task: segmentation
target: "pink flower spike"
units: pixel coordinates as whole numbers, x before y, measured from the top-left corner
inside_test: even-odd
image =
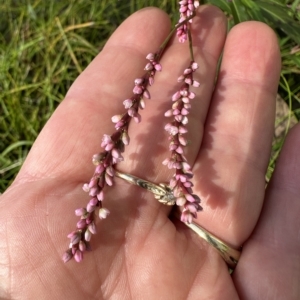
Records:
[[[199,87],[200,85],[200,83],[199,82],[194,80],[192,84],[194,87]]]
[[[104,197],[104,193],[101,189],[101,192],[97,194],[97,198],[99,201],[103,201]]]
[[[80,262],[83,260],[83,254],[80,250],[76,250],[75,255],[74,253],[74,257],[75,261],[79,263]]]
[[[89,213],[93,212],[96,208],[96,206],[92,205],[89,203],[88,203],[86,208],[88,213]]]
[[[139,102],[139,107],[140,109],[144,109],[145,107],[145,103],[144,99],[141,98]]]
[[[79,243],[80,239],[81,239],[81,235],[80,232],[77,231],[73,236],[71,239],[71,241],[70,241],[72,245],[74,245],[78,243]]]
[[[98,204],[98,199],[96,197],[92,197],[94,198],[90,199],[89,204],[94,206]]]
[[[82,188],[84,192],[89,192],[90,188],[89,189],[89,184],[87,183],[85,183]]]
[[[90,230],[88,228],[85,232],[84,237],[85,241],[89,242],[91,239],[92,234]]]
[[[172,97],[172,101],[174,101],[178,100],[181,96],[181,92],[179,91],[177,91]]]
[[[183,126],[179,126],[179,133],[184,134],[188,132],[187,128]]]
[[[118,158],[122,157],[121,152],[120,154],[120,150],[119,150],[115,148],[111,150],[113,151],[111,152],[113,157]]]
[[[171,159],[167,158],[161,163],[164,165],[169,165],[167,164],[171,161],[169,160]]]
[[[69,249],[63,254],[62,259],[64,263],[65,263],[72,259],[73,256],[72,251],[73,250]]]
[[[165,112],[164,116],[166,117],[170,117],[174,114],[173,113],[172,109],[168,110],[167,112]]]
[[[82,253],[83,252],[86,250],[86,245],[84,241],[80,241],[79,244],[79,249]]]
[[[184,125],[188,124],[188,118],[185,116],[184,116],[181,121],[182,124]]]
[[[182,76],[178,77],[177,81],[179,82],[183,82],[185,78],[185,76],[181,75]]]
[[[96,227],[94,222],[93,222],[89,224],[88,229],[92,234],[96,234],[97,230],[96,232]]]
[[[110,151],[114,146],[114,144],[113,143],[109,143],[104,147],[105,151]],[[122,121],[118,122],[115,126],[116,126],[121,123],[123,124],[123,122]]]
[[[122,119],[122,115],[114,115],[111,119],[113,123],[117,123]]]
[[[99,188],[98,187],[94,187],[90,189],[89,196],[94,197],[98,194],[99,190]]]
[[[186,203],[185,208],[189,210],[190,213],[195,214],[197,213],[197,206],[196,206],[192,203],[188,204],[187,205]]]
[[[110,211],[108,209],[104,208],[100,208],[99,211],[99,218],[102,219],[106,219],[107,217],[110,213]]]
[[[189,84],[190,85],[191,85],[193,81],[192,80],[191,78],[186,78],[185,81],[185,83]]]
[[[71,238],[77,234],[77,231],[73,231],[67,235],[67,238],[71,239]]]
[[[147,60],[154,60],[155,58],[155,54],[151,53],[149,53],[146,57]]]
[[[184,206],[186,202],[186,199],[184,197],[180,197],[176,199],[176,205],[180,206]]]
[[[135,108],[132,108],[128,109],[128,114],[130,117],[134,117],[135,116],[137,112]]]
[[[192,70],[194,71],[199,68],[198,64],[195,62],[193,62],[191,66]]]
[[[104,164],[99,164],[95,169],[95,173],[99,175],[102,174],[102,173],[105,169],[103,165]]]
[[[78,229],[82,229],[86,227],[86,223],[85,219],[82,219],[77,222],[77,227]]]
[[[140,114],[137,113],[135,117],[134,116],[134,120],[136,123],[140,123],[141,122],[141,118]]]
[[[129,109],[133,104],[133,103],[132,99],[127,99],[123,101],[123,106],[124,104],[125,109]]]
[[[105,182],[108,184],[106,185],[112,186],[113,184],[112,177],[110,176],[106,173],[105,176]]]
[[[133,90],[133,91],[134,94],[138,94],[139,95],[143,93],[143,88],[139,86],[135,86]]]
[[[184,115],[184,116],[189,114],[189,111],[185,108],[184,108],[181,110],[181,114]]]
[[[191,223],[193,218],[192,214],[189,213],[189,211],[186,211],[186,210],[182,212],[181,216],[181,220],[182,222],[190,224]]]
[[[112,166],[108,166],[106,169],[106,173],[110,175],[110,176],[114,176],[115,175],[115,171],[113,167]]]
[[[84,208],[79,208],[75,210],[75,214],[76,216],[80,216],[80,217],[85,214],[86,214],[86,209]]]
[[[186,138],[181,135],[179,135],[178,139],[180,144],[184,146],[188,145],[187,144],[187,142]]]
[[[146,89],[145,88],[143,95],[145,98],[150,99],[151,99],[151,97],[149,91]]]
[[[148,81],[149,79],[149,84],[151,87],[154,83],[154,79],[151,75],[151,77],[149,77]]]
[[[184,172],[189,171],[191,170],[191,169],[190,165],[186,162],[183,162],[181,163],[183,171],[186,171]]]
[[[185,199],[186,197],[187,201],[192,202],[192,203],[196,201],[195,200],[194,197],[190,194],[185,194]]]
[[[186,75],[191,74],[193,72],[191,68],[186,68],[188,69],[185,69],[183,74]]]
[[[176,152],[180,154],[183,154],[183,150],[181,146],[179,146],[176,148]]]
[[[134,82],[135,84],[136,85],[140,85],[144,83],[144,79],[142,78],[137,78],[137,80],[136,78]]]
[[[157,65],[156,63],[154,67],[155,69],[155,70],[160,72],[162,69],[162,68],[161,64],[157,63]]]
[[[153,70],[153,64],[151,63],[147,63],[144,69],[144,70],[149,71]]]

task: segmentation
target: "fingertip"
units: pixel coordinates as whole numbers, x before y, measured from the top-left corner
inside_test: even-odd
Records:
[[[156,51],[157,44],[161,43],[170,31],[171,27],[171,22],[169,16],[165,12],[160,9],[153,7],[146,7],[134,13],[130,16],[121,24],[108,41],[103,49],[113,46],[124,47],[137,47],[142,52]],[[153,49],[149,48],[149,44],[151,44],[155,47]]]
[[[276,34],[269,26],[261,22],[255,21],[247,21],[239,24],[233,27],[229,33],[226,42],[224,51],[225,65],[227,61],[230,66],[224,65],[230,72],[230,77],[244,81],[252,82],[258,85],[262,85],[263,84],[266,89],[273,93],[277,92],[277,84],[280,74],[281,64],[280,51]]]

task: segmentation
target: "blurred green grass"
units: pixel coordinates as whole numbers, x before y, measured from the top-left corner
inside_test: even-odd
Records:
[[[0,0],[0,192],[4,191],[12,181],[23,162],[33,142],[42,128],[64,96],[72,83],[80,73],[99,52],[111,34],[123,20],[136,10],[148,6],[154,6],[159,7],[167,11],[173,20],[177,19],[177,1],[172,0],[126,1],[111,0],[91,1],[76,0],[65,1],[51,0],[47,1],[39,0]],[[299,119],[300,115],[300,48],[297,42],[297,37],[287,34],[281,23],[275,22],[271,17],[262,19],[276,29],[280,42],[283,64],[279,91],[282,98],[289,104],[289,112],[286,119],[294,115]],[[245,13],[252,12],[250,8],[254,1],[247,0],[232,1],[234,6],[226,1],[204,1],[214,2],[224,9],[228,17],[229,27],[237,22],[254,17]],[[288,8],[289,17],[295,21],[294,27],[299,25],[300,15],[300,0],[292,1],[269,0],[277,5],[283,5]],[[284,137],[274,144],[268,175],[269,178],[281,147]],[[241,20],[235,20],[240,16]]]

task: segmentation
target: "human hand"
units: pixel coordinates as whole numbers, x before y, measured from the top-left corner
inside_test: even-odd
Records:
[[[71,231],[77,219],[73,212],[78,207],[85,206],[87,199],[81,187],[90,177],[93,171],[91,156],[98,152],[103,134],[112,132],[111,116],[120,113],[123,100],[131,93],[133,81],[144,67],[146,54],[155,51],[169,31],[170,25],[166,15],[157,9],[145,9],[128,18],[113,35],[103,50],[78,78],[39,136],[12,186],[1,196],[0,243],[1,255],[0,278],[0,299],[7,299],[261,299],[300,299],[299,284],[300,273],[299,260],[299,186],[297,182],[300,172],[297,150],[300,144],[300,127],[294,128],[287,140],[273,178],[265,194],[265,173],[268,163],[273,132],[275,100],[280,68],[280,55],[275,34],[265,25],[255,22],[246,22],[235,27],[226,38],[226,18],[217,8],[203,6],[192,25],[199,29],[194,37],[195,59],[200,65],[196,75],[201,83],[190,115],[188,161],[193,164],[195,191],[201,198],[204,211],[198,214],[197,223],[234,247],[243,246],[241,258],[232,277],[220,255],[180,222],[168,218],[171,209],[157,202],[150,193],[116,178],[115,185],[106,192],[106,207],[112,212],[107,220],[98,222],[98,232],[92,241],[93,251],[86,254],[84,261],[79,264],[72,261],[64,265],[60,257],[67,246],[66,234]],[[142,113],[142,123],[129,126],[131,141],[124,154],[125,161],[119,164],[118,169],[154,182],[167,182],[172,174],[161,163],[168,155],[167,135],[163,130],[166,121],[163,115],[170,105],[178,76],[189,60],[186,47],[173,40],[161,61],[164,70],[156,76],[156,81],[151,90],[152,99],[146,102],[146,108]],[[224,55],[216,87],[214,82],[218,59],[225,43]]]

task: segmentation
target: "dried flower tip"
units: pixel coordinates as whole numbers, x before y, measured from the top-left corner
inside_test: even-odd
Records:
[[[194,80],[192,83],[193,86],[195,87],[199,87],[200,85],[200,83],[199,82]]]

